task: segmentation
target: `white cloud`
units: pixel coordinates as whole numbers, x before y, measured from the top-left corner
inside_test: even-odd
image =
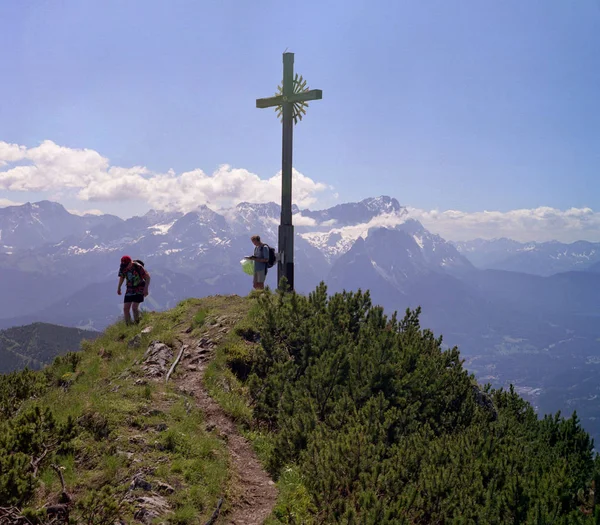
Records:
[[[521,242],[558,240],[564,242],[572,242],[583,239],[591,241],[600,241],[600,213],[588,208],[572,208],[565,210],[548,207],[539,207],[532,209],[520,209],[503,212],[496,211],[466,212],[454,210],[441,211],[435,210],[428,211],[414,208],[408,208],[409,216],[418,220],[428,229],[448,240],[460,241],[478,238],[489,239],[507,237]]]
[[[24,204],[21,202],[16,202],[9,199],[4,198],[0,198],[0,208],[11,206],[16,206]]]
[[[10,162],[16,162],[22,159],[26,148],[25,147],[0,141],[0,166],[4,166]]]
[[[214,209],[228,208],[242,202],[278,202],[280,197],[281,172],[266,180],[247,170],[224,165],[209,175],[199,169],[177,174],[171,170],[166,173],[154,173],[144,166],[123,167],[111,165],[108,159],[91,149],[76,149],[64,147],[48,140],[33,148],[0,141],[0,190],[47,193],[54,200],[76,198],[83,201],[101,202],[139,200],[156,209],[188,211],[204,203]],[[425,227],[449,240],[466,240],[479,237],[484,238],[507,237],[522,241],[544,241],[553,239],[570,242],[580,239],[600,241],[600,213],[588,208],[574,208],[563,210],[547,207],[501,212],[497,211],[465,212],[454,210],[443,211],[408,208],[410,216],[422,222]],[[299,207],[313,207],[318,197],[338,199],[332,187],[318,182],[294,170],[293,175],[294,201]],[[393,226],[406,218],[401,215],[379,216],[367,224],[342,228],[336,231],[345,236],[355,237],[365,234],[371,226]],[[314,226],[314,220],[296,215],[295,222],[299,225]],[[21,204],[8,199],[0,199],[0,207]]]
[[[72,214],[81,216],[92,215],[97,216],[102,215],[105,213],[103,211],[96,209],[83,210],[73,209],[68,209],[67,211]]]
[[[322,243],[331,236],[339,236],[347,242],[356,239],[360,236],[366,237],[370,228],[381,227],[393,228],[411,218],[418,220],[430,231],[440,235],[447,240],[460,241],[478,238],[489,239],[505,237],[524,242],[534,241],[541,242],[556,240],[563,242],[573,242],[579,240],[586,240],[600,243],[600,213],[588,208],[572,208],[563,210],[547,207],[542,207],[531,209],[521,209],[504,212],[495,211],[465,212],[454,210],[441,211],[435,210],[430,211],[408,207],[405,211],[377,216],[367,223],[331,229],[327,232],[316,232],[306,235],[321,238]]]
[[[294,225],[301,226],[314,226],[317,224],[316,220],[310,217],[304,216],[300,213],[297,213],[293,215],[293,221]],[[279,223],[279,221],[276,222]]]
[[[75,193],[78,199],[86,201],[112,201],[139,200],[147,202],[152,208],[188,211],[204,203],[215,209],[230,207],[242,202],[258,202],[279,201],[281,173],[265,180],[245,169],[239,169],[226,165],[220,166],[211,176],[198,169],[180,174],[170,171],[166,173],[154,173],[142,166],[128,167],[111,166],[109,160],[93,150],[62,147],[48,140],[36,147],[30,148],[0,141],[0,168],[0,189],[13,191],[58,192]],[[293,174],[294,202],[302,208],[315,203],[318,194],[330,189],[326,184],[316,182],[295,170]]]

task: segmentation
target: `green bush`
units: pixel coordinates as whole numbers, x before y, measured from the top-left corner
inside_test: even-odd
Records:
[[[30,498],[37,485],[36,473],[52,462],[55,455],[64,455],[72,451],[71,443],[76,434],[74,421],[70,418],[63,424],[57,423],[50,409],[43,410],[35,406],[20,413],[0,428],[0,500],[6,505],[21,505]]]
[[[463,368],[458,349],[442,350],[442,340],[419,326],[420,310],[408,311],[402,320],[372,305],[368,292],[342,293],[329,297],[323,284],[306,298],[292,293],[262,294],[257,322],[261,345],[252,353],[251,370],[247,382],[254,407],[255,424],[272,432],[273,444],[268,453],[268,467],[276,478],[291,470],[302,473],[302,484],[310,494],[310,504],[301,503],[304,514],[310,508],[319,523],[397,524],[402,523],[585,523],[593,523],[592,481],[597,476],[591,439],[582,429],[576,414],[566,420],[558,415],[538,419],[532,407],[513,391],[484,389],[493,407],[477,401],[483,397],[472,376]],[[278,506],[280,521],[293,522],[289,508]]]

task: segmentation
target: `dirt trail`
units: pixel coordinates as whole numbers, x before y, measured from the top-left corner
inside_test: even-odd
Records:
[[[214,355],[215,348],[239,319],[234,316],[222,315],[217,317],[218,322],[208,328],[206,333],[199,339],[190,337],[185,331],[185,326],[177,336],[188,347],[178,367],[178,373],[174,374],[173,381],[183,391],[195,397],[197,405],[204,414],[207,428],[213,428],[226,441],[233,471],[233,499],[229,501],[230,511],[225,515],[220,516],[216,523],[221,524],[250,525],[261,525],[271,513],[277,497],[277,491],[274,483],[263,468],[255,454],[251,444],[238,432],[235,424],[209,395],[204,386],[203,378],[206,367]]]

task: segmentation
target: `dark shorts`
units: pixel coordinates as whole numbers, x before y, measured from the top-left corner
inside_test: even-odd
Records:
[[[136,294],[126,294],[124,297],[124,303],[140,303],[144,302],[144,295],[140,293]]]

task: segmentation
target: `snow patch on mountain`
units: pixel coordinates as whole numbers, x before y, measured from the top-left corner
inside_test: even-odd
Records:
[[[151,231],[153,235],[166,235],[171,228],[175,223],[175,221],[165,224],[157,224],[147,227]]]
[[[406,222],[406,214],[401,210],[378,215],[365,223],[335,228],[325,232],[321,231],[301,233],[300,236],[316,248],[323,252],[327,260],[331,262],[348,251],[359,237],[366,238],[369,234],[369,230],[376,228],[393,228]]]

